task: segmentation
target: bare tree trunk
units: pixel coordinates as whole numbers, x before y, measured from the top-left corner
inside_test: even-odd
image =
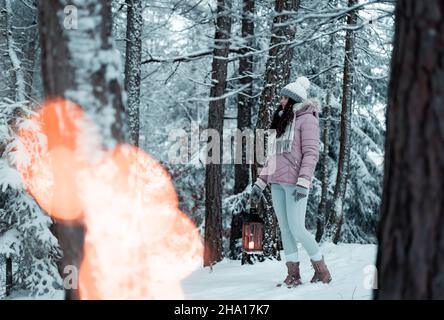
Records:
[[[126,0],[127,10],[126,50],[125,71],[125,89],[128,94],[128,117],[131,141],[132,145],[139,146],[139,132],[140,122],[139,118],[140,98],[141,66],[142,40],[143,21],[142,12],[142,0]]]
[[[221,165],[222,145],[223,128],[224,120],[225,98],[221,98],[225,94],[227,74],[227,59],[229,51],[229,42],[231,30],[231,19],[230,14],[231,4],[231,0],[217,0],[217,15],[214,47],[212,67],[212,86],[210,92],[210,97],[208,123],[208,129],[212,129],[219,134],[219,142],[218,146],[219,150],[212,150],[213,153],[219,151],[219,156],[216,163],[206,163],[205,188],[205,235],[204,258],[204,266],[209,266],[219,261],[223,258],[222,247],[222,209],[221,205],[222,189],[222,169]]]
[[[256,129],[267,129],[270,127],[272,114],[279,102],[278,90],[288,83],[290,77],[291,63],[293,55],[293,49],[287,43],[293,40],[296,32],[295,27],[288,23],[293,15],[282,12],[296,12],[299,7],[299,0],[275,0],[275,16],[273,22],[271,39],[270,40],[270,47],[266,64],[265,79],[264,88],[261,94],[259,112],[256,125]],[[259,204],[258,213],[263,217],[264,223],[264,253],[265,257],[280,259],[278,244],[277,221],[271,203],[271,195],[267,187],[263,193],[268,202]],[[254,182],[260,169],[256,159],[252,169],[252,176]],[[263,141],[255,141],[256,145],[264,143]]]
[[[328,169],[330,146],[331,113],[331,100],[334,83],[334,76],[332,71],[327,73],[326,85],[327,87],[326,104],[322,112],[323,123],[322,130],[323,151],[320,158],[321,178],[321,198],[318,209],[317,220],[317,226],[315,238],[318,243],[323,237],[325,225],[327,222],[329,211],[327,203],[328,203],[329,167]],[[334,54],[335,34],[330,35],[329,46],[330,57],[329,66],[333,65],[334,61]],[[333,6],[337,8],[337,0],[333,0]]]
[[[347,181],[346,177],[349,169],[348,160],[350,149],[350,145],[351,113],[351,100],[353,79],[354,67],[354,30],[348,29],[346,33],[344,66],[343,77],[343,88],[340,131],[340,146],[337,173],[333,197],[325,236],[332,239],[334,243],[339,242],[341,227],[344,221],[343,210],[343,204],[345,196],[346,186]],[[355,25],[357,20],[357,12],[354,10],[347,15],[347,23],[348,27]],[[357,0],[348,0],[348,7],[351,8],[357,4]]]
[[[14,41],[17,47],[17,53],[20,59],[21,66],[23,70],[25,87],[25,99],[29,101],[32,99],[33,87],[33,82],[36,65],[37,55],[39,48],[39,38],[37,22],[37,5],[36,0],[32,0],[27,3],[21,1],[13,0],[13,16],[14,26],[16,29],[13,33]]]
[[[237,128],[242,131],[251,128],[251,113],[253,101],[252,97],[253,93],[253,89],[252,85],[253,81],[253,55],[239,58],[239,65],[240,85],[245,88],[239,93],[238,100]],[[243,0],[242,23],[242,34],[244,46],[240,51],[240,55],[245,55],[252,51],[254,44],[254,26],[255,0]],[[235,148],[241,148],[242,152],[242,164],[235,165],[235,177],[234,194],[239,193],[245,190],[248,185],[249,179],[249,166],[246,162],[246,152],[244,144],[242,143]]]
[[[25,92],[25,96],[28,101],[32,99],[34,87],[34,79],[36,67],[38,63],[39,41],[39,35],[37,25],[37,20],[33,20],[36,26],[27,32],[27,39],[25,43],[27,44],[24,52],[25,56],[26,65],[27,69],[25,73],[25,81],[26,85]],[[37,17],[37,11],[36,13]]]
[[[6,26],[7,34],[6,32],[7,42],[7,52],[12,65],[13,74],[15,85],[15,94],[14,101],[25,101],[25,91],[26,93],[25,78],[23,68],[21,62],[17,53],[17,46],[14,40],[13,33],[12,22],[13,12],[11,0],[5,0],[6,22]]]
[[[122,97],[123,86],[120,77],[118,54],[114,47],[111,36],[111,17],[110,2],[105,0],[86,0],[77,5],[78,15],[78,29],[65,29],[64,24],[64,7],[71,3],[67,0],[38,0],[40,36],[42,51],[42,68],[45,97],[63,97],[80,105],[98,127],[103,139],[103,147],[110,148],[119,142],[127,141],[126,125],[124,119],[125,109]],[[58,222],[53,225],[55,234],[63,251],[64,256],[59,265],[59,270],[63,276],[65,266],[72,265],[78,268],[81,261],[84,238],[84,227],[80,225],[69,225]],[[74,289],[66,292],[66,299],[78,299],[78,291]],[[82,19],[94,19],[101,22],[92,24]]]
[[[245,57],[240,57],[239,64],[240,85],[245,88],[238,94],[238,99],[237,128],[241,131],[247,129],[251,129],[251,114],[253,102],[253,76],[253,54]],[[242,35],[244,43],[244,47],[240,51],[242,55],[251,52],[254,45],[254,26],[255,0],[243,0],[242,23]],[[234,194],[241,193],[248,186],[249,180],[249,165],[246,158],[246,145],[241,140],[235,147],[240,148],[242,153],[242,164],[235,164],[235,173]],[[242,222],[239,214],[232,215],[232,220],[230,233],[230,254],[232,258],[236,258],[240,252],[236,252],[236,241],[241,235]]]
[[[7,11],[2,8],[6,8],[6,0],[0,0],[0,19],[0,51],[2,54],[2,59],[0,59],[0,97],[1,99],[5,98],[14,99],[15,95],[13,73],[12,65],[10,59],[5,59],[6,54],[8,49],[8,33],[9,31],[7,26],[8,24],[8,16]]]
[[[5,295],[6,297],[10,296],[11,293],[13,288],[13,268],[12,257],[8,255],[6,257],[6,264],[5,268],[6,273],[5,286]]]
[[[334,85],[332,72],[329,72],[327,76],[327,89],[326,104],[322,111],[324,121],[322,129],[323,152],[322,152],[320,161],[321,175],[321,198],[318,209],[317,221],[316,240],[319,242],[322,238],[324,231],[325,224],[327,219],[328,212],[327,208],[329,176],[328,164],[329,160],[330,142],[331,114],[331,94],[333,85]],[[331,54],[330,59],[330,66],[333,62],[334,35],[331,35],[329,45]]]
[[[444,3],[438,0],[420,1],[398,0],[396,8],[395,41],[391,67],[391,78],[389,86],[386,139],[385,144],[384,182],[380,221],[378,234],[379,246],[377,261],[378,281],[377,299],[444,299],[444,127],[444,66],[442,62],[444,55],[444,43],[441,38],[444,21],[439,13],[444,12]]]

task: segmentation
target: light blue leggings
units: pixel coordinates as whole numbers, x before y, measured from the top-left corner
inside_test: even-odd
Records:
[[[322,260],[322,255],[319,246],[314,237],[305,227],[305,219],[308,196],[296,201],[293,195],[296,185],[272,183],[271,186],[273,207],[276,213],[281,233],[283,246],[287,262],[299,262],[297,242],[300,242],[305,249],[312,260],[317,261]]]

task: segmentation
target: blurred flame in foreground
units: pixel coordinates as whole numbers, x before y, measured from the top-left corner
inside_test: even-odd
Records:
[[[169,299],[184,298],[179,282],[190,274],[201,262],[203,251],[202,241],[197,229],[188,217],[178,209],[178,199],[173,185],[166,171],[156,160],[132,145],[120,144],[111,150],[106,151],[100,148],[101,141],[96,127],[86,116],[79,106],[59,98],[45,102],[36,120],[40,125],[40,134],[30,129],[22,129],[19,133],[21,143],[27,154],[18,165],[26,186],[42,208],[53,217],[66,223],[83,223],[86,228],[84,255],[79,274],[80,299]]]

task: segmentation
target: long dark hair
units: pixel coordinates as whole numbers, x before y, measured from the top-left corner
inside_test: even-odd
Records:
[[[282,136],[288,124],[292,122],[294,117],[293,106],[295,103],[294,99],[289,98],[286,106],[284,109],[280,103],[279,106],[276,110],[273,115],[272,122],[270,128],[276,130],[277,136],[278,137]],[[284,111],[283,112],[281,116],[279,114],[282,109]]]

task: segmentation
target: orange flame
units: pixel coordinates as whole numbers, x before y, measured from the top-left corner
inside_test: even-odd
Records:
[[[23,129],[19,134],[21,143],[28,154],[18,166],[27,188],[42,208],[55,218],[68,222],[84,223],[87,230],[85,240],[84,255],[79,274],[79,290],[81,299],[130,299],[183,298],[180,283],[200,263],[203,252],[203,245],[198,231],[189,218],[178,209],[178,199],[169,175],[157,161],[141,150],[128,144],[121,144],[108,151],[101,150],[95,127],[79,106],[61,99],[47,101],[39,112],[42,136],[38,135],[35,130]]]

